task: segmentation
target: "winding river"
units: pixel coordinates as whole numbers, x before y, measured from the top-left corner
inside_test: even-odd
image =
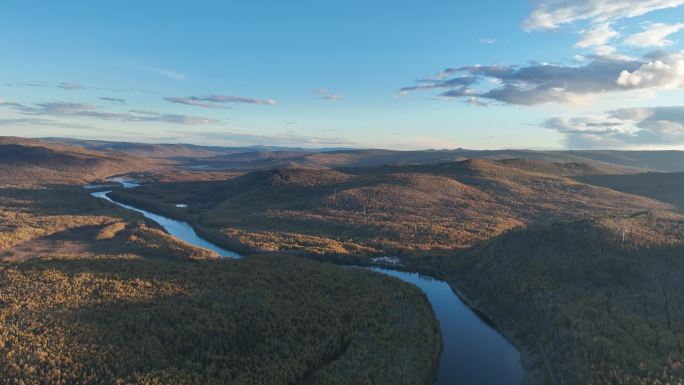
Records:
[[[497,331],[475,314],[454,292],[446,282],[417,274],[376,267],[371,270],[398,278],[419,287],[426,295],[439,321],[443,338],[443,351],[437,375],[436,385],[518,385],[522,383],[523,372],[518,351]],[[239,254],[222,248],[199,237],[188,223],[175,220],[115,201],[108,196],[109,191],[92,192],[94,197],[106,200],[121,207],[138,212],[162,226],[173,236],[188,243],[214,251],[223,257],[240,258]],[[126,188],[137,187],[137,184],[117,179]]]

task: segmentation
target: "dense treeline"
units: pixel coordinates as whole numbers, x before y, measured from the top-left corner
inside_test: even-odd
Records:
[[[471,297],[507,330],[527,333],[528,345],[539,343],[550,362],[551,372],[565,384],[684,384],[684,268],[684,220],[680,217],[645,214],[626,218],[613,217],[573,221],[513,231],[483,246],[467,252],[442,269],[454,271],[453,282]],[[549,368],[539,368],[542,373]]]
[[[360,269],[344,268],[288,257],[251,257],[240,261],[214,260],[183,262],[131,257],[76,259],[48,258],[0,263],[0,384],[381,384],[429,384],[439,352],[440,342],[439,329],[426,298],[418,289],[394,279]]]
[[[684,298],[682,253],[684,249],[684,218],[667,210],[672,207],[653,200],[588,185],[558,175],[568,173],[568,167],[539,163],[469,161],[446,165],[389,167],[335,171],[285,169],[253,172],[226,182],[154,185],[120,193],[116,196],[158,212],[188,220],[222,243],[260,250],[294,251],[323,259],[367,261],[370,254],[398,255],[406,268],[424,271],[450,280],[476,308],[481,309],[523,349],[530,383],[555,383],[575,385],[682,384],[682,346],[684,342]],[[187,209],[174,208],[176,201],[189,204]]]
[[[344,268],[285,257],[252,257],[238,261],[217,260],[213,254],[176,240],[137,214],[95,198],[82,188],[53,186],[39,189],[0,188],[0,384],[425,384],[430,382],[440,353],[441,339],[436,321],[424,294],[408,284],[360,269]]]

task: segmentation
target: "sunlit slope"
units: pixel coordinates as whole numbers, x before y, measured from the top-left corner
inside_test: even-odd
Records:
[[[471,246],[477,242],[498,236],[508,230],[535,222],[594,215],[632,213],[670,208],[665,204],[647,199],[581,183],[563,176],[522,169],[519,165],[481,160],[474,160],[435,165],[401,166],[349,169],[343,171],[290,168],[256,171],[225,182],[164,184],[144,187],[138,190],[118,193],[120,198],[133,200],[144,205],[150,205],[171,215],[189,218],[203,228],[218,232],[236,244],[259,250],[315,250],[321,253],[381,253],[441,252]],[[189,208],[181,210],[172,207],[180,201],[189,204]],[[548,163],[548,168],[555,170],[558,166]]]
[[[109,176],[114,174],[147,170],[157,167],[156,163],[122,154],[93,151],[71,146],[21,138],[5,137],[0,137],[0,186],[34,186],[52,184],[81,184]]]

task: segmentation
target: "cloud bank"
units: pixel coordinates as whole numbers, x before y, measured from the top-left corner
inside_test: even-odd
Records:
[[[657,47],[662,48],[673,44],[673,41],[667,39],[669,36],[684,29],[684,23],[671,24],[657,23],[647,23],[642,26],[645,31],[629,36],[624,43],[629,46],[636,47]]]
[[[528,30],[541,30],[556,29],[563,25],[584,21],[595,25],[644,15],[653,11],[678,7],[684,4],[684,0],[555,0],[547,0],[542,2],[537,1],[538,5],[523,23],[523,27]]]
[[[171,133],[190,136],[194,139],[198,139],[206,141],[210,143],[219,143],[223,145],[236,146],[252,146],[256,145],[273,146],[300,147],[335,147],[346,146],[344,147],[356,146],[356,143],[350,141],[345,139],[330,137],[316,137],[299,135],[292,132],[288,132],[272,134],[256,134],[226,131],[220,132],[175,131],[171,131]],[[182,141],[183,137],[178,139]]]
[[[684,143],[684,106],[660,106],[658,107],[647,107],[625,108],[609,111],[603,116],[576,117],[570,118],[557,117],[546,120],[543,124],[544,127],[555,130],[565,135],[569,148],[594,148],[617,147],[645,145],[672,145]]]
[[[264,99],[244,97],[224,95],[215,95],[203,96],[171,97],[164,97],[164,100],[174,103],[182,104],[205,108],[230,108],[221,104],[232,103],[239,103],[263,105],[275,105],[278,103],[273,99]]]
[[[141,110],[132,110],[125,112],[113,112],[104,110],[87,103],[77,103],[57,101],[57,102],[38,103],[31,105],[25,105],[17,103],[10,103],[6,102],[0,103],[0,107],[8,107],[23,115],[32,116],[75,117],[79,117],[128,122],[148,122],[167,123],[185,125],[197,125],[218,123],[221,121],[211,118],[176,114],[158,113],[160,112]]]
[[[430,79],[419,80],[416,85],[404,87],[398,93],[405,94],[416,91],[438,90],[437,98],[460,99],[472,104],[476,100],[518,105],[534,105],[552,102],[561,103],[571,103],[585,101],[587,97],[612,92],[628,91],[638,89],[674,89],[684,87],[684,51],[670,53],[655,53],[639,59],[594,56],[590,62],[582,65],[572,65],[537,63],[516,66],[502,65],[485,66],[481,65],[448,68]]]

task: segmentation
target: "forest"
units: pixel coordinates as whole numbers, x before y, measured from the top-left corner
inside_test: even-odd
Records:
[[[427,300],[418,289],[394,279],[360,269],[344,268],[288,257],[251,257],[241,260],[172,261],[121,255],[83,259],[54,257],[0,263],[0,356],[4,358],[0,370],[1,384],[425,384],[431,381],[440,343],[439,329]]]
[[[451,273],[451,282],[470,298],[505,330],[518,332],[517,340],[528,347],[540,344],[554,375],[565,384],[682,384],[684,379],[684,282],[681,278],[684,273],[684,222],[680,216],[645,214],[627,217],[607,217],[573,220],[512,231],[499,238],[461,254],[439,269]]]
[[[90,196],[89,191],[79,187],[49,185],[41,188],[0,188],[0,384],[308,384],[403,384],[420,385],[432,383],[441,351],[440,329],[427,299],[419,289],[401,281],[363,269],[326,264],[282,255],[251,255],[237,261],[218,259],[215,254],[179,241],[139,215]]]
[[[373,168],[316,171],[290,168],[252,172],[225,182],[156,184],[114,193],[117,198],[194,224],[209,237],[229,247],[301,255],[316,259],[358,264],[371,263],[370,257],[388,255],[399,257],[405,269],[421,271],[446,280],[474,307],[484,312],[528,356],[526,372],[529,383],[589,384],[681,384],[684,380],[682,363],[684,334],[683,289],[684,266],[681,262],[684,240],[684,218],[666,203],[572,180],[582,167],[534,162],[467,161],[433,166],[388,166]],[[188,204],[188,208],[175,208],[176,201]]]

